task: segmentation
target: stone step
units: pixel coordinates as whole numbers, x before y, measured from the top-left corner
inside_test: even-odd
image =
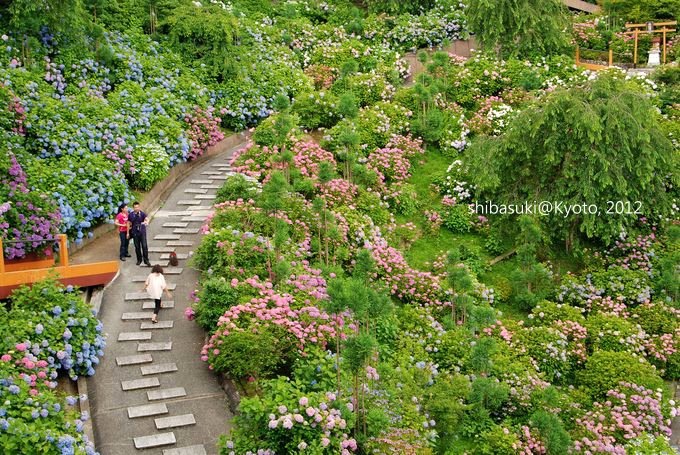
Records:
[[[218,185],[209,184],[205,185],[201,185],[201,188],[204,189],[220,189],[221,187],[221,185]]]
[[[169,309],[174,308],[175,304],[175,302],[171,300],[167,301],[161,301],[161,308],[164,309]],[[153,310],[155,307],[155,303],[152,301],[148,302],[144,302],[143,305],[143,309],[146,310]]]
[[[151,319],[153,314],[152,312],[127,312],[122,314],[121,319],[124,320],[132,320]]]
[[[134,442],[135,448],[140,449],[145,449],[158,447],[166,445],[176,444],[176,441],[174,433],[170,432],[168,433],[164,433],[147,436],[138,437],[134,438]]]
[[[181,235],[173,234],[162,234],[154,236],[154,240],[179,240],[181,237]]]
[[[182,397],[186,396],[186,390],[182,387],[177,387],[175,388],[161,389],[147,392],[147,397],[149,401],[154,401],[173,398]]]
[[[152,342],[148,343],[140,343],[139,342],[137,352],[157,351],[168,351],[172,349],[172,342]]]
[[[151,354],[142,354],[140,355],[135,355],[119,357],[116,358],[116,362],[118,366],[139,365],[137,364],[148,363],[154,362],[152,357]]]
[[[198,194],[202,195],[207,193],[207,190],[203,189],[191,188],[189,188],[184,190],[184,193],[193,194]]]
[[[200,228],[185,228],[187,227],[183,228],[174,229],[173,232],[179,234],[198,234]],[[186,226],[188,226],[188,223],[182,223]]]
[[[161,214],[156,216],[168,217],[172,217],[185,216],[187,211],[188,210],[172,211],[168,211],[162,210],[161,211],[157,212]]]
[[[121,342],[124,341],[130,341],[151,340],[152,332],[120,332],[117,341]]]
[[[146,388],[160,387],[160,383],[158,377],[153,377],[151,378],[147,378],[125,381],[121,381],[121,386],[124,391],[136,390]]]
[[[147,300],[151,300],[151,298],[147,292],[131,292],[125,294],[125,301]],[[172,290],[176,289],[177,283],[166,283],[168,290]],[[161,257],[161,259],[168,259],[170,253],[167,253],[165,258]],[[182,259],[178,255],[178,259]]]
[[[211,167],[231,167],[231,165],[227,163],[215,163],[211,164]]]
[[[166,449],[161,453],[164,455],[207,455],[206,448],[202,445],[194,445],[178,448]]]
[[[167,242],[168,247],[169,246],[176,247],[193,246],[194,242],[190,241],[172,240]]]
[[[188,257],[189,257],[187,253],[176,253],[177,259],[183,260],[184,259],[188,259]],[[165,259],[169,259],[170,255],[169,253],[164,253],[160,255],[160,259],[162,260]]]
[[[225,173],[228,175],[216,175],[212,177],[212,179],[217,180],[225,180],[232,175],[235,175],[232,173]]]
[[[151,246],[147,248],[150,253],[157,252],[163,253],[166,252],[170,252],[174,251],[174,248],[165,246]]]
[[[201,173],[201,175],[205,175],[218,176],[222,174],[222,172],[220,171],[205,171]],[[212,176],[211,178],[213,178]]]
[[[201,203],[201,201],[193,200],[179,200],[177,203],[177,205],[200,205]]]
[[[176,363],[164,363],[160,364],[146,365],[141,367],[141,374],[144,376],[155,374],[167,373],[172,372],[178,371],[178,367],[177,367]]]
[[[163,224],[163,227],[168,228],[185,228],[189,225],[185,222],[169,222]],[[178,234],[181,232],[176,232],[176,230],[172,232],[176,233],[174,234]]]
[[[164,271],[164,275],[178,275],[182,273],[183,269],[184,268],[178,267],[166,267],[168,268],[164,268],[163,273]]]
[[[157,429],[160,430],[185,426],[197,424],[195,418],[193,414],[185,414],[183,415],[173,416],[161,418],[154,419],[155,423]]]
[[[200,200],[212,200],[216,199],[216,195],[204,194],[199,194],[195,196],[195,199]]]
[[[210,179],[197,179],[195,180],[191,180],[190,183],[193,184],[212,184],[212,180]]]
[[[131,419],[140,417],[144,417],[157,415],[164,414],[168,414],[169,412],[165,403],[155,403],[157,404],[152,404],[130,407],[127,408],[128,416]]]
[[[174,321],[170,320],[166,320],[164,321],[158,321],[158,323],[146,322],[142,322],[140,326],[140,330],[161,329],[169,329],[173,328],[174,324]]]
[[[208,209],[206,210],[200,210],[192,211],[192,215],[190,216],[199,216],[206,217],[211,215],[215,211]]]
[[[183,216],[182,221],[191,222],[203,222],[207,219],[205,217],[199,216],[190,216],[188,217],[184,217]]]

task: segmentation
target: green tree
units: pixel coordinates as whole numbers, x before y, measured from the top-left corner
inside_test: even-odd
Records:
[[[486,50],[497,51],[499,57],[505,58],[512,55],[526,56],[531,55],[544,55],[560,51],[567,45],[567,36],[566,31],[569,25],[567,9],[562,0],[471,0],[467,12],[468,23],[476,38]]]
[[[569,251],[580,234],[609,243],[624,230],[630,230],[641,215],[653,219],[669,216],[672,204],[669,188],[677,185],[680,176],[677,158],[673,156],[672,145],[660,127],[658,112],[649,97],[636,82],[627,81],[616,73],[603,73],[596,79],[581,86],[558,90],[521,112],[511,121],[505,134],[497,137],[478,137],[468,150],[471,180],[478,188],[479,194],[497,203],[521,204],[527,201],[551,201],[558,205],[542,219],[558,239],[564,240]],[[619,200],[621,213],[605,213]],[[567,215],[565,206],[582,208]],[[590,213],[595,206],[599,211]]]
[[[217,5],[205,5],[200,8],[190,3],[177,8],[173,12],[161,25],[163,30],[167,30],[171,43],[187,61],[197,66],[203,65],[203,71],[221,81],[231,72],[230,63],[232,58],[231,47],[238,37],[238,21],[234,16]],[[149,15],[156,10],[151,9]]]
[[[539,223],[533,218],[527,215],[522,215],[519,220],[520,231],[516,248],[519,268],[513,271],[510,277],[512,288],[511,300],[523,309],[530,309],[547,296],[550,289],[551,281],[550,274],[544,265],[537,261],[537,250],[543,239]]]

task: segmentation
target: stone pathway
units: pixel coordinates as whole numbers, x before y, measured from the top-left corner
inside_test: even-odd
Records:
[[[95,376],[88,379],[97,450],[103,455],[122,455],[142,453],[156,453],[166,455],[188,455],[217,454],[216,442],[220,434],[228,432],[231,415],[228,410],[225,396],[215,376],[199,358],[205,334],[197,325],[184,319],[183,310],[189,303],[188,297],[199,277],[198,272],[185,265],[200,241],[199,229],[211,208],[216,191],[231,172],[228,160],[235,147],[230,152],[214,158],[194,170],[175,188],[162,209],[153,214],[147,234],[151,264],[162,264],[173,299],[163,301],[157,324],[151,323],[153,302],[141,288],[150,268],[136,266],[133,245],[129,248],[133,257],[121,263],[121,274],[105,291],[99,316],[108,335],[108,345]],[[179,267],[168,267],[169,252],[175,252],[180,262]]]

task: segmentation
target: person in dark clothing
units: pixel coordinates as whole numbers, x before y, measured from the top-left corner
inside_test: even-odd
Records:
[[[134,243],[137,262],[135,264],[140,265],[143,261],[146,266],[151,266],[148,255],[148,247],[146,233],[146,228],[149,224],[149,220],[146,214],[141,209],[139,202],[133,202],[133,210],[129,215],[129,221],[131,225],[131,233]]]

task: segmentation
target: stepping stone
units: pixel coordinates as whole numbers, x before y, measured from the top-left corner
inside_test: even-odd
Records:
[[[161,389],[147,392],[147,397],[149,401],[154,401],[173,398],[182,397],[186,396],[186,390],[182,387],[177,387],[175,388]]]
[[[230,164],[220,163],[215,163],[211,164],[211,167],[231,167]]]
[[[206,217],[198,216],[190,216],[188,217],[184,217],[183,216],[182,221],[193,222],[204,222],[206,219]]]
[[[148,375],[166,373],[178,371],[178,367],[177,367],[176,363],[161,363],[163,364],[147,365],[141,367],[141,374],[144,376]]]
[[[151,339],[152,333],[150,332],[121,332],[118,336],[118,341],[132,341],[147,340]]]
[[[167,253],[174,251],[174,248],[169,247],[157,246],[152,246],[148,247],[148,252],[164,253],[169,252]]]
[[[140,343],[139,342],[137,352],[153,351],[167,351],[172,349],[172,342],[154,342],[150,343]]]
[[[185,414],[181,415],[154,419],[155,423],[157,429],[160,430],[191,425],[195,425],[196,421],[193,414]]]
[[[186,228],[182,228],[174,229],[173,232],[177,234],[198,234],[200,228],[188,228],[184,227]],[[186,226],[189,224],[187,223],[182,223]]]
[[[177,202],[177,205],[200,205],[201,202],[200,201],[192,200],[181,200]]]
[[[222,172],[218,171],[205,171],[201,173],[201,175],[205,175],[218,176],[222,174]],[[212,176],[211,178],[213,178]]]
[[[136,449],[142,449],[153,448],[162,446],[167,445],[176,444],[175,434],[171,432],[169,433],[164,433],[147,436],[139,437],[134,438],[134,444]]]
[[[142,322],[140,326],[140,330],[159,329],[169,329],[173,328],[174,324],[174,321],[170,320],[167,320],[163,321],[159,321],[159,322],[155,324],[151,322]]]
[[[128,313],[123,313],[121,319],[124,320],[132,320],[151,319],[151,318],[153,314],[152,312],[126,312]]]
[[[184,228],[188,226],[188,223],[182,222],[168,222],[170,223],[165,223],[164,222],[163,227],[168,228]],[[172,231],[176,234],[178,234],[178,232]]]
[[[212,178],[216,180],[225,180],[230,176],[235,174],[231,173],[227,174],[229,175],[216,175],[213,177]]]
[[[161,308],[164,309],[169,309],[174,308],[174,301],[162,301],[161,304]],[[145,310],[149,309],[152,310],[156,307],[154,302],[145,302],[143,305],[143,309]]]
[[[131,419],[140,417],[144,417],[163,414],[168,414],[169,412],[165,403],[159,403],[155,404],[152,404],[130,407],[127,408],[128,416]]]
[[[190,183],[193,184],[212,184],[212,180],[210,179],[199,179],[197,180],[191,180]]]
[[[205,218],[205,217],[209,216],[214,213],[214,211],[210,209],[206,209],[208,210],[198,210],[192,211],[192,216],[197,216],[195,217],[201,216]]]
[[[142,300],[146,300],[150,299],[150,297],[147,292],[130,292],[125,294],[124,300],[129,301]]]
[[[142,283],[146,281],[147,276],[136,276],[132,278],[132,282],[135,283]],[[166,283],[169,290],[175,290],[177,285],[176,283]],[[145,292],[139,294],[146,294],[146,295],[147,296],[142,299],[130,299],[133,300],[150,300],[151,298]],[[164,274],[168,274],[167,273],[164,268]]]
[[[183,241],[176,240],[172,241],[168,241],[167,244],[169,246],[177,247],[188,246],[192,246],[194,242],[188,241]]]
[[[154,240],[179,240],[181,237],[181,235],[173,234],[162,234],[154,236]]]
[[[124,391],[136,390],[145,388],[160,387],[160,383],[157,377],[147,378],[139,379],[128,381],[121,381],[121,386]]]
[[[187,214],[187,211],[185,210],[181,211],[162,211],[161,214],[169,217],[184,216]]]
[[[184,193],[195,194],[200,194],[202,195],[207,193],[207,190],[203,189],[189,188],[184,190]]]
[[[188,446],[180,448],[167,449],[163,450],[162,454],[165,455],[207,455],[204,445],[191,445],[193,446]]]
[[[200,200],[212,200],[216,199],[216,195],[204,194],[199,194],[195,196],[195,199]]]
[[[151,354],[142,354],[140,355],[135,355],[119,357],[116,358],[116,362],[118,366],[136,365],[138,364],[154,362]]]
[[[166,267],[168,268],[164,268],[164,275],[178,275],[182,273],[183,269],[184,268],[178,267]]]
[[[221,187],[221,185],[205,184],[207,185],[201,185],[200,189],[220,189]]]
[[[176,253],[177,259],[186,259],[188,258],[188,254],[184,253]],[[163,253],[162,255],[161,253],[160,259],[169,259],[169,253]]]

